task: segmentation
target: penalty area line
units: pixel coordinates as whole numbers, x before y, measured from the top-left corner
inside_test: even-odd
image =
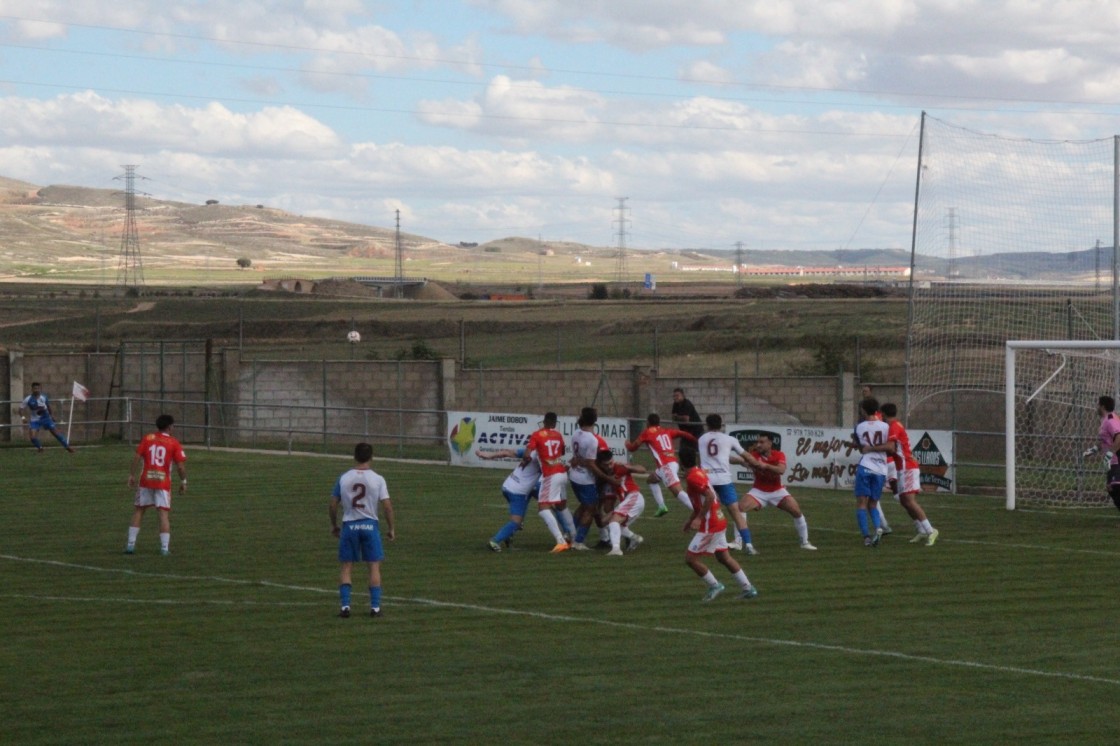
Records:
[[[752,636],[655,625],[647,625],[596,618],[564,615],[421,598],[385,596],[385,600],[431,607],[537,619],[552,623],[577,623],[642,632],[650,632],[696,638],[746,642],[770,646],[830,652],[850,656],[866,656],[1005,674],[1120,686],[1120,679],[995,664],[967,660],[918,655],[895,651],[859,648],[818,642]],[[248,586],[258,586],[335,596],[338,590],[274,582],[228,578],[217,576],[194,576],[165,573],[150,573],[120,568],[109,568],[0,554],[0,559],[68,568],[153,578],[202,581]]]
[[[832,644],[704,631],[695,629],[645,625],[569,615],[561,615],[418,598],[408,599],[395,599],[430,606],[505,615],[522,616],[553,622],[589,624],[641,632],[651,632],[674,635],[753,643],[771,646],[817,650],[853,656],[871,656],[918,663],[986,671],[996,673],[1106,684],[1120,687],[1120,680],[1088,675],[985,663],[977,661],[939,658],[884,650],[856,648]]]

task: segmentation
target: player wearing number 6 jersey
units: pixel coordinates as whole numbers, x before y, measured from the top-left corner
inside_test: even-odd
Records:
[[[338,558],[340,563],[340,617],[348,618],[350,614],[353,563],[365,560],[369,569],[370,617],[381,617],[381,575],[380,564],[384,557],[379,528],[379,510],[383,511],[387,526],[386,536],[391,541],[395,540],[394,515],[385,479],[370,468],[373,448],[369,443],[358,443],[354,450],[355,467],[341,475],[333,489],[329,506],[329,513],[333,535],[339,538]],[[340,505],[342,509],[342,527],[338,522]]]
[[[145,435],[140,441],[131,464],[128,482],[129,487],[136,487],[134,510],[129,529],[125,553],[133,555],[144,512],[151,507],[156,506],[159,518],[159,536],[162,555],[169,555],[170,529],[169,515],[171,508],[171,466],[175,464],[180,480],[180,493],[185,493],[187,486],[185,464],[186,456],[179,441],[169,434],[175,421],[171,415],[161,414],[155,422],[158,432]],[[136,473],[142,463],[139,480]]]
[[[648,480],[651,492],[658,506],[655,518],[669,513],[660,487],[663,483],[691,511],[691,503],[686,492],[681,487],[679,476],[679,460],[673,449],[673,440],[679,438],[695,443],[697,439],[690,433],[678,429],[661,427],[659,414],[651,413],[647,417],[647,427],[632,441],[627,441],[625,445],[629,452],[636,451],[644,444],[648,447],[656,465]]]
[[[759,554],[753,545],[747,520],[738,505],[738,498],[733,481],[731,462],[746,465],[744,457],[745,450],[735,437],[722,432],[722,417],[717,414],[709,414],[705,420],[707,431],[699,438],[698,447],[700,458],[700,466],[707,474],[711,484],[721,503],[733,519],[737,532],[735,539],[728,546],[737,549],[743,549],[750,555]]]

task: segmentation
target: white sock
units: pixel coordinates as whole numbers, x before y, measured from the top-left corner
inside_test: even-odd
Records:
[[[600,533],[600,541],[609,542],[610,540],[610,530],[605,526],[599,529]]]
[[[611,522],[608,529],[612,549],[621,549],[621,527],[619,523]]]
[[[139,527],[132,527],[130,526],[128,530],[128,540],[127,542],[128,546],[134,546],[136,542],[140,529]]]
[[[540,510],[538,514],[542,519],[553,536],[557,544],[564,543],[564,539],[558,524],[554,512],[550,509]]]
[[[934,530],[930,522],[926,519],[927,520],[921,521],[921,525],[922,533],[931,534]]]
[[[160,533],[159,536],[161,547],[161,549],[165,550],[169,550],[170,533]]]
[[[809,543],[807,522],[806,518],[802,515],[794,521],[797,532],[801,543],[805,544]]]
[[[733,577],[739,585],[740,589],[746,590],[750,588],[751,584],[744,571],[741,569],[733,575]]]
[[[891,530],[889,524],[881,507],[881,503],[877,503],[877,511],[879,515],[880,521],[880,526],[884,532]]]
[[[715,587],[718,585],[718,581],[712,572],[709,570],[701,579],[710,587]]]
[[[690,511],[694,510],[693,509],[692,503],[686,491],[683,490],[677,493],[678,500],[684,505],[684,507]]]
[[[666,507],[660,483],[650,483],[649,486],[651,493],[659,509]]]
[[[620,530],[621,536],[628,538],[628,539],[634,536],[634,534],[628,527],[624,526]]]
[[[576,532],[574,518],[570,510],[566,507],[563,509],[556,512],[558,516],[563,532],[566,532],[569,536],[574,537]]]

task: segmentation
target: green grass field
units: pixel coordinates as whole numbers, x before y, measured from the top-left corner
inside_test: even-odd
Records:
[[[135,556],[121,555],[132,501],[125,482],[131,452],[123,447],[87,448],[71,456],[56,447],[39,456],[24,448],[0,450],[6,481],[1,509],[2,743],[560,743],[1115,742],[1120,734],[1112,707],[1120,694],[1116,511],[1005,512],[1000,498],[929,496],[923,501],[942,538],[934,548],[907,544],[911,529],[897,505],[886,506],[896,531],[879,550],[863,549],[847,492],[800,491],[817,553],[801,551],[788,515],[773,510],[752,516],[758,556],[742,560],[761,596],[745,603],[729,591],[709,605],[699,602],[705,587],[684,565],[683,509],[634,526],[647,539],[639,550],[618,559],[595,552],[550,555],[551,540],[538,518],[530,515],[512,550],[493,555],[484,542],[505,521],[501,470],[467,470],[422,463],[376,462],[388,480],[398,520],[398,540],[386,545],[384,618],[337,619],[337,563],[327,515],[327,494],[347,459],[215,452],[189,448],[190,494],[175,498],[171,557],[160,557],[154,515],[147,516]]]

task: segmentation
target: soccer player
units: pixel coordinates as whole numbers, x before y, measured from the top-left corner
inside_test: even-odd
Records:
[[[599,471],[618,480],[620,487],[614,488],[616,501],[611,511],[608,526],[611,548],[607,555],[618,556],[622,555],[621,540],[624,535],[628,540],[627,551],[634,551],[643,541],[643,537],[633,532],[630,527],[638,518],[644,510],[644,499],[634,480],[632,475],[646,473],[645,469],[642,465],[616,463],[613,459],[613,453],[608,449],[602,449],[596,455],[596,465]]]
[[[599,490],[599,482],[608,482],[617,487],[619,482],[615,477],[606,475],[596,468],[595,461],[599,450],[609,449],[604,439],[594,432],[594,427],[597,420],[597,409],[584,406],[577,421],[577,429],[573,434],[571,440],[571,459],[569,471],[569,480],[573,491],[579,503],[575,517],[577,526],[572,547],[577,550],[587,550],[585,540],[593,520],[603,528],[599,510],[600,495]]]
[[[173,463],[180,479],[179,491],[181,495],[188,490],[185,465],[186,455],[179,441],[170,434],[174,423],[173,416],[162,413],[155,421],[157,432],[144,435],[137,447],[130,468],[128,487],[136,487],[133,513],[128,532],[125,554],[134,554],[136,541],[145,511],[152,506],[157,508],[161,555],[169,556],[171,496],[171,468]],[[137,479],[137,466],[142,466]]]
[[[362,442],[356,445],[354,451],[355,466],[341,475],[334,486],[328,510],[333,535],[339,539],[338,558],[340,565],[340,617],[349,618],[351,614],[352,569],[355,562],[366,561],[369,571],[370,617],[382,616],[381,602],[382,585],[381,566],[384,554],[379,527],[379,512],[383,512],[387,527],[386,536],[391,541],[395,540],[394,514],[385,479],[371,468],[373,449],[370,444]],[[342,509],[342,526],[338,522],[340,505]]]
[[[713,556],[732,573],[741,590],[740,599],[751,599],[759,594],[750,582],[742,568],[730,554],[725,535],[727,523],[723,513],[720,499],[711,485],[707,474],[695,465],[695,455],[686,452],[681,459],[682,466],[687,469],[685,483],[692,510],[683,530],[696,532],[686,551],[685,562],[709,587],[702,601],[710,602],[726,589],[702,561],[703,556]]]
[[[894,442],[888,438],[889,425],[876,417],[879,407],[878,401],[872,397],[861,401],[860,410],[864,419],[857,425],[854,435],[854,445],[860,449],[861,457],[856,473],[854,491],[857,503],[857,519],[866,547],[878,547],[883,534],[877,509],[887,476],[887,456],[894,453]]]
[[[738,497],[732,480],[731,462],[747,465],[743,456],[745,450],[736,438],[722,432],[722,417],[717,414],[709,414],[705,420],[707,431],[699,438],[698,447],[700,458],[700,466],[708,475],[710,482],[722,505],[733,518],[739,536],[728,545],[732,548],[743,549],[750,555],[758,554],[752,543],[751,535],[746,518],[738,507]]]
[[[515,458],[519,460],[518,464],[505,480],[501,489],[509,507],[509,520],[488,543],[489,548],[496,553],[502,551],[502,545],[509,546],[515,533],[521,530],[529,502],[537,490],[541,472],[539,461],[530,457],[526,459],[525,447],[514,450],[504,450],[489,452],[479,452],[478,457],[485,460],[504,458]]]
[[[571,546],[569,542],[576,532],[573,516],[567,506],[566,489],[568,481],[567,466],[564,462],[565,446],[563,437],[556,429],[557,415],[551,411],[544,415],[542,426],[530,436],[525,451],[525,458],[534,458],[539,462],[540,482],[538,497],[538,513],[556,540],[552,553],[567,551]]]
[[[50,407],[49,398],[42,390],[40,382],[32,382],[31,394],[23,399],[19,408],[22,422],[27,424],[29,440],[36,449],[36,453],[42,453],[44,449],[39,437],[39,430],[48,430],[68,452],[73,453],[74,449],[63,435],[57,430]]]
[[[939,531],[931,525],[922,507],[917,501],[915,496],[921,491],[920,476],[920,465],[913,455],[907,430],[897,418],[897,405],[888,402],[881,405],[881,412],[885,421],[888,425],[888,437],[895,445],[893,459],[899,475],[897,482],[896,498],[914,522],[916,533],[909,543],[917,543],[924,540],[926,546],[933,546],[939,535]]]
[[[658,507],[654,517],[661,517],[668,513],[661,487],[663,483],[687,507],[691,509],[691,504],[686,493],[680,485],[679,474],[679,460],[673,449],[673,440],[677,439],[697,441],[696,437],[689,433],[678,429],[661,427],[659,414],[651,413],[647,417],[647,427],[632,441],[627,441],[625,445],[628,451],[636,451],[643,443],[647,446],[656,464],[655,470],[649,475],[648,482],[652,494]]]
[[[880,501],[876,508],[879,518],[879,524],[884,537],[892,533],[892,529],[884,512]],[[897,469],[893,460],[888,458],[888,465],[887,484],[894,491],[897,485],[898,477]],[[861,388],[861,400],[874,398],[873,390],[870,385],[864,384]],[[877,412],[874,416],[879,419],[882,419],[881,413]]]
[[[1120,418],[1115,413],[1115,401],[1113,397],[1105,395],[1098,398],[1098,413],[1101,418],[1100,428],[1098,434],[1099,445],[1095,446],[1087,451],[1082,455],[1089,456],[1101,452],[1108,460],[1109,470],[1106,479],[1107,490],[1117,508],[1120,509],[1120,455]]]
[[[791,515],[803,549],[815,551],[816,547],[809,542],[807,522],[796,500],[782,483],[782,476],[787,468],[786,458],[783,452],[773,449],[773,444],[769,434],[761,433],[753,447],[743,455],[754,474],[753,488],[739,500],[739,509],[745,513],[760,510],[766,506],[775,506]]]

